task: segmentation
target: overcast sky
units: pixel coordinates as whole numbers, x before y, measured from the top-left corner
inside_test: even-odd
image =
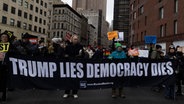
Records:
[[[110,24],[111,24],[111,23],[113,19],[113,10],[114,4],[114,0],[107,0],[107,11],[106,16],[107,14],[106,19]],[[72,0],[60,0],[62,1],[69,4],[71,7],[72,5]],[[99,0],[99,1],[100,1],[101,0]]]

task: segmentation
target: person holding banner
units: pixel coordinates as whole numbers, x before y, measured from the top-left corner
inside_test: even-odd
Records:
[[[7,62],[7,54],[9,50],[10,42],[9,44],[10,36],[8,34],[4,33],[3,32],[0,36],[0,90],[2,93],[2,101],[6,101],[6,92],[7,76],[8,67]]]
[[[126,54],[123,50],[122,45],[119,43],[115,43],[115,46],[116,50],[111,53],[108,57],[110,59],[122,59],[127,58]],[[115,83],[114,82],[114,87],[112,89],[112,98],[116,98],[117,96],[116,91],[117,87],[119,91],[118,93],[119,97],[125,98],[125,95],[123,93],[123,86],[122,88],[123,84],[123,80],[119,80],[117,81],[118,83],[119,84]],[[120,85],[118,87],[115,85]]]
[[[166,99],[170,99],[175,100],[175,84],[176,80],[172,78],[173,79],[169,79],[165,81],[165,97]],[[174,60],[174,68],[176,68],[177,64],[177,60],[175,48],[173,44],[169,46],[169,51],[166,55],[166,57],[165,55],[166,59],[170,59]],[[175,74],[174,75],[175,77]]]
[[[151,53],[150,58],[153,59],[164,59],[164,56],[160,56],[162,55],[162,51],[160,50],[162,50],[162,46],[160,45],[156,45],[154,49],[153,47],[152,53],[151,51],[150,55]],[[162,85],[163,87],[162,83],[157,84],[159,85],[153,86],[153,91],[158,92],[159,92],[163,89]]]
[[[65,57],[69,58],[74,60],[80,58],[84,58],[84,53],[83,46],[79,43],[79,39],[77,35],[73,35],[71,38],[71,44],[67,45],[65,51]],[[78,89],[76,89],[74,88],[76,87],[72,87],[75,89],[67,89],[65,91],[65,95],[64,93],[63,98],[68,98],[71,90],[72,90],[73,97],[76,99],[77,98],[78,98],[77,92],[78,94]],[[74,85],[72,86],[77,86],[78,82],[77,84],[76,81],[72,81],[72,79],[70,79],[72,84]]]
[[[177,88],[176,95],[181,96],[183,96],[184,94],[182,91],[182,82],[184,78],[184,58],[182,50],[182,47],[178,46],[177,45],[176,52],[177,62],[176,77],[176,82]]]

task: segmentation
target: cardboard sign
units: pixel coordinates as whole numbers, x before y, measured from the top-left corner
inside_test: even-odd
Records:
[[[117,39],[118,37],[118,31],[112,31],[107,33],[108,37],[108,40],[113,40],[113,38]]]
[[[124,32],[118,32],[118,38],[114,41],[124,41]]]
[[[148,58],[149,54],[149,50],[139,50],[139,57],[141,57]]]
[[[0,52],[6,52],[10,49],[9,48],[10,43],[0,43]]]
[[[148,44],[156,44],[157,40],[156,36],[145,36],[144,39],[145,39],[145,43]]]

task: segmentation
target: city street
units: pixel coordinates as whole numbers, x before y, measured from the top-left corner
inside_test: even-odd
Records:
[[[184,96],[176,97],[178,98],[174,101],[172,100],[168,100],[164,98],[163,92],[159,93],[155,92],[152,91],[151,88],[146,87],[146,88],[141,87],[127,88],[127,87],[123,90],[125,90],[126,97],[125,99],[121,98],[111,98],[111,89],[107,89],[91,90],[80,90],[78,94],[79,96],[79,98],[78,99],[74,99],[71,97],[64,99],[62,98],[63,92],[63,90],[59,91],[60,90],[56,91],[36,90],[20,90],[16,89],[16,90],[12,92],[8,92],[8,95],[7,102],[0,103],[3,104],[183,104],[184,100]]]

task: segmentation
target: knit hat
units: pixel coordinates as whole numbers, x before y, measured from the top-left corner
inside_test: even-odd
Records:
[[[169,51],[170,49],[174,49],[175,51],[175,47],[172,43],[169,47]]]
[[[30,38],[29,34],[27,33],[23,34],[22,35],[22,39],[26,39]]]
[[[115,48],[121,47],[123,46],[119,43],[115,43]]]
[[[156,49],[162,48],[162,46],[160,45],[156,45]]]

